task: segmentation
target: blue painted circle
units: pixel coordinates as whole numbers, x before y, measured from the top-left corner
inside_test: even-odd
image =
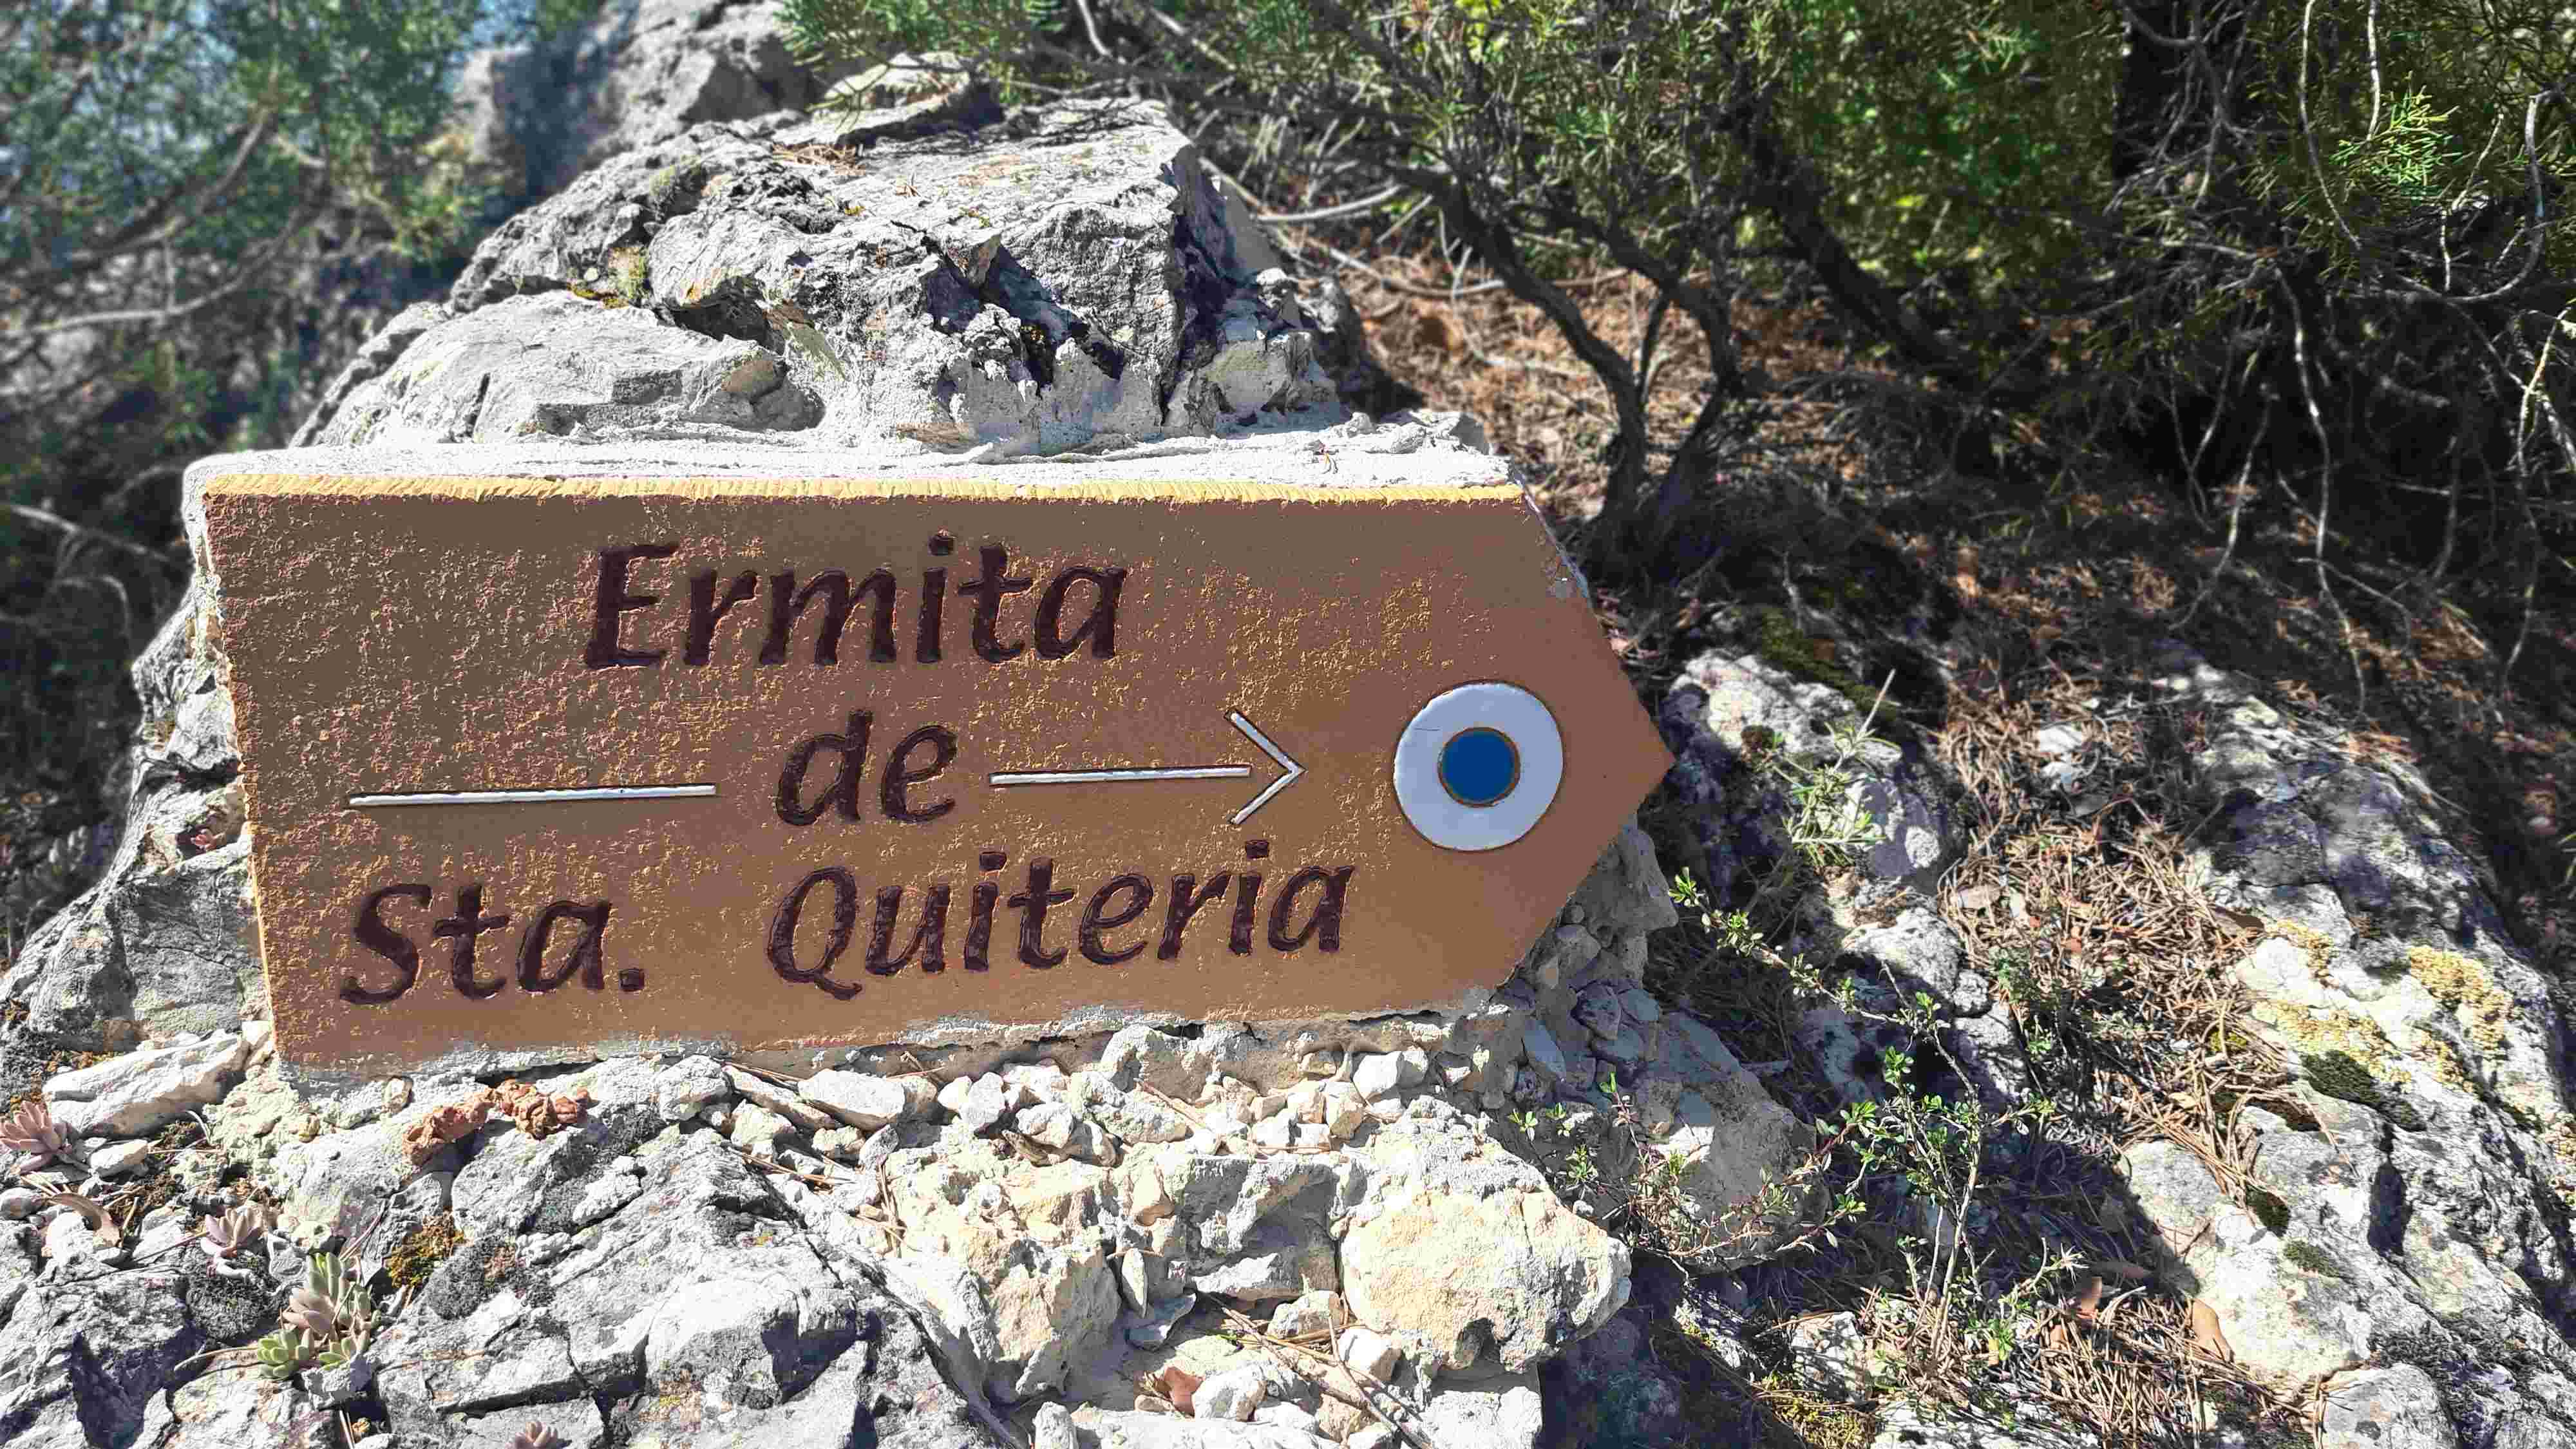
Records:
[[[1474,727],[1456,733],[1443,745],[1438,762],[1438,777],[1449,794],[1462,804],[1478,807],[1491,806],[1509,794],[1518,781],[1520,770],[1519,752],[1507,735],[1490,728]]]

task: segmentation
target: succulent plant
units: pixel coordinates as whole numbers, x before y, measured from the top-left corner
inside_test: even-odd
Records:
[[[510,1440],[509,1449],[566,1449],[566,1441],[541,1422],[532,1422]]]
[[[54,1119],[47,1104],[41,1096],[32,1096],[0,1122],[0,1151],[24,1154],[29,1160],[21,1164],[22,1168],[32,1169],[69,1155],[70,1137]]]
[[[245,1203],[209,1222],[200,1239],[200,1249],[219,1264],[259,1242],[274,1224],[265,1206],[255,1203]]]
[[[259,1363],[274,1377],[285,1378],[311,1363],[334,1369],[363,1354],[374,1329],[372,1294],[346,1270],[337,1255],[317,1252],[309,1261],[306,1282],[293,1291],[280,1318],[280,1327],[255,1346]]]
[[[256,1358],[262,1369],[273,1378],[283,1380],[291,1377],[311,1360],[311,1354],[303,1337],[293,1329],[282,1327],[258,1341],[255,1347]]]

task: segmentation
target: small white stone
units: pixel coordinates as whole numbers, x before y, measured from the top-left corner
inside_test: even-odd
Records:
[[[1248,1421],[1267,1399],[1267,1377],[1259,1364],[1247,1363],[1206,1377],[1194,1392],[1194,1416],[1201,1419]]]
[[[1146,1310],[1152,1301],[1150,1266],[1147,1255],[1141,1250],[1130,1248],[1119,1253],[1115,1261],[1116,1273],[1122,1296],[1129,1309],[1140,1313]]]
[[[1302,1122],[1295,1125],[1296,1138],[1295,1146],[1308,1150],[1321,1150],[1329,1148],[1332,1144],[1330,1129],[1323,1123]]]
[[[1420,1047],[1410,1047],[1397,1054],[1401,1086],[1412,1087],[1421,1084],[1426,1078],[1430,1069],[1429,1056]]]
[[[1354,1371],[1380,1382],[1391,1382],[1400,1361],[1399,1351],[1392,1341],[1368,1328],[1356,1326],[1343,1331],[1337,1344],[1337,1357]]]
[[[1268,1331],[1276,1338],[1291,1339],[1314,1333],[1330,1333],[1335,1327],[1340,1307],[1339,1295],[1328,1288],[1309,1291],[1288,1302],[1280,1304],[1273,1311]]]
[[[1366,1101],[1357,1088],[1348,1082],[1327,1082],[1324,1091],[1324,1120],[1330,1135],[1335,1141],[1344,1140],[1357,1130],[1366,1117]]]
[[[1376,1054],[1362,1058],[1353,1074],[1352,1084],[1364,1099],[1374,1102],[1394,1094],[1402,1086],[1403,1064],[1396,1054]]]
[[[836,1161],[849,1162],[854,1161],[866,1137],[859,1129],[847,1126],[837,1126],[817,1132],[813,1135],[813,1143],[817,1152]]]
[[[1171,1217],[1178,1205],[1159,1168],[1149,1163],[1137,1169],[1127,1181],[1127,1207],[1130,1218],[1141,1226],[1150,1226]]]
[[[936,1093],[937,1104],[953,1115],[961,1113],[974,1084],[974,1078],[958,1077],[941,1086]]]
[[[1394,1428],[1384,1423],[1372,1423],[1349,1436],[1344,1442],[1344,1449],[1395,1449],[1401,1442],[1399,1434]]]
[[[41,1193],[21,1186],[0,1190],[0,1218],[16,1220],[28,1218],[42,1205]]]
[[[889,1078],[835,1069],[817,1073],[802,1084],[800,1096],[840,1121],[867,1132],[903,1119],[928,1105],[932,1095],[919,1078]]]
[[[1050,1102],[1063,1100],[1069,1085],[1068,1074],[1052,1060],[1032,1063],[1019,1063],[1002,1068],[1000,1074],[1006,1082],[1021,1089],[1028,1097],[1038,1101]]]
[[[89,1166],[96,1175],[103,1178],[117,1177],[142,1168],[151,1158],[151,1144],[140,1139],[115,1143],[100,1149],[91,1156]]]
[[[1256,1410],[1253,1415],[1253,1423],[1290,1432],[1319,1437],[1319,1422],[1316,1415],[1293,1403],[1269,1403]]]
[[[1296,1140],[1296,1125],[1287,1112],[1283,1111],[1259,1122],[1251,1129],[1250,1136],[1256,1145],[1272,1150],[1285,1150]]]
[[[1079,1449],[1079,1440],[1070,1411],[1063,1404],[1050,1402],[1041,1406],[1036,1417],[1031,1449]]]

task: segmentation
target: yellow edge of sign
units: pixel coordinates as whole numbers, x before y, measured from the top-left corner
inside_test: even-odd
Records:
[[[327,476],[246,474],[219,478],[206,484],[205,497],[450,497],[469,500],[604,496],[706,498],[947,498],[1004,500],[1058,498],[1105,502],[1289,502],[1327,504],[1518,501],[1527,496],[1518,482],[1365,484],[1354,486],[1202,480],[1149,482],[1079,481],[1018,483],[978,479],[915,478],[890,480],[706,477],[525,479],[521,478]]]

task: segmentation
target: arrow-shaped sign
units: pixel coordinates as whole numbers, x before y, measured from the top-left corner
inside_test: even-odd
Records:
[[[245,768],[260,937],[280,1053],[293,1066],[376,1072],[619,1050],[741,1051],[1100,1029],[1130,1013],[1239,1021],[1415,1011],[1500,986],[1669,761],[1542,520],[1492,459],[1427,453],[1374,461],[1317,488],[1305,455],[1228,457],[1243,482],[1203,483],[1204,458],[889,483],[799,453],[794,478],[563,477],[559,455],[478,450],[432,455],[472,476],[349,477],[345,455],[284,453],[215,461],[194,472]],[[1179,754],[1212,718],[1225,718],[1260,755]],[[1275,773],[1253,796],[1080,786],[1255,779]]]
[[[1252,767],[1239,765],[1189,767],[1125,767],[1087,770],[998,772],[989,776],[988,783],[997,789],[1024,786],[1240,778],[1251,776]],[[1279,748],[1239,711],[1228,711],[1229,721],[1282,768],[1283,773],[1258,795],[1228,818],[1231,824],[1239,826],[1305,773],[1304,767]]]

